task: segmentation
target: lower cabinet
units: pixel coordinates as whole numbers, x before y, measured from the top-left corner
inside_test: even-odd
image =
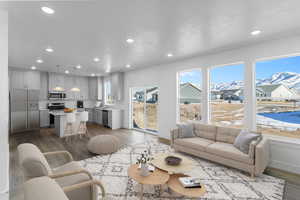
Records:
[[[94,122],[97,124],[102,125],[102,111],[100,110],[95,109],[93,114],[94,118]]]
[[[39,116],[40,120],[40,125],[41,129],[43,127],[49,127],[50,125],[50,121],[49,110],[45,110],[47,109],[43,110],[40,110],[39,112],[40,118]]]

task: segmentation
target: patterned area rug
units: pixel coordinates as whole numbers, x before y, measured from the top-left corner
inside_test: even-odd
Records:
[[[281,200],[283,196],[285,181],[280,179],[265,175],[258,177],[254,180],[251,179],[248,174],[243,172],[214,163],[209,161],[185,154],[183,154],[197,161],[197,165],[188,175],[199,177],[201,178],[202,182],[206,186],[207,192],[204,196],[197,199],[214,200]],[[144,143],[126,147],[117,152],[110,155],[98,156],[80,161],[80,164],[85,168],[92,173],[93,176],[104,184],[107,194],[107,199],[130,200],[139,199],[140,186],[133,180],[127,176],[127,170],[130,165],[135,163],[138,156],[150,146],[152,153],[169,152],[173,152],[170,146],[160,143],[155,140]],[[151,186],[144,186],[144,199],[190,199],[176,194],[165,188],[161,194],[159,188]]]

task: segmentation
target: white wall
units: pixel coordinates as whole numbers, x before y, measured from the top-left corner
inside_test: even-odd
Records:
[[[8,176],[9,178],[8,171],[9,158],[8,154],[9,152],[8,143],[8,16],[6,11],[0,11],[0,97],[1,101],[0,106],[0,117],[1,115],[0,124],[0,181],[0,196],[1,200],[5,195],[7,197],[5,193],[8,191]]]
[[[176,75],[178,71],[194,68],[202,68],[204,75],[204,83],[209,80],[209,74],[207,68],[214,66],[240,62],[244,62],[245,66],[245,112],[245,127],[251,129],[256,129],[256,114],[251,111],[256,110],[255,95],[255,86],[253,81],[255,77],[254,62],[258,59],[287,55],[292,55],[300,53],[300,36],[286,38],[263,42],[257,44],[236,49],[207,55],[179,61],[170,64],[160,65],[142,69],[130,71],[125,73],[124,82],[125,97],[123,102],[125,111],[124,114],[124,127],[128,127],[129,123],[129,91],[130,87],[152,86],[159,86],[159,102],[158,119],[159,137],[165,138],[169,138],[169,133],[171,129],[176,127],[176,96],[177,88]],[[299,164],[300,158],[298,155],[300,152],[300,148],[295,148],[284,143],[281,148],[287,147],[289,151],[282,150],[282,154],[280,156],[276,156],[273,146],[271,149],[272,158],[276,158],[277,163],[275,166],[274,161],[270,163],[270,165],[278,168],[286,169],[284,166],[278,165],[278,161],[283,163],[284,162],[291,166],[289,169],[294,169],[293,172],[300,173],[300,169],[295,170],[292,166]],[[208,108],[204,108],[204,122],[207,122],[209,116],[209,112]],[[204,92],[208,86],[204,84],[203,85]],[[285,162],[287,158],[289,162]],[[203,102],[205,103],[205,98]]]

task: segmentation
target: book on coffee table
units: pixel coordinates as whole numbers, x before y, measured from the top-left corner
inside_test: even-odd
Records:
[[[200,178],[199,180],[199,178],[189,177],[181,177],[178,179],[181,184],[184,188],[201,188]]]

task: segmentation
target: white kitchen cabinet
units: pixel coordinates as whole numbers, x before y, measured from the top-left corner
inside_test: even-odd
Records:
[[[35,89],[39,90],[40,88],[40,72],[36,71],[31,71],[15,70],[11,70],[9,74],[10,76],[10,88],[19,89]]]
[[[102,110],[95,109],[96,117],[95,121],[97,124],[102,125],[103,124],[102,121]]]
[[[41,129],[43,127],[49,127],[50,125],[50,121],[49,117],[50,118],[49,114],[49,110],[45,109],[46,110],[40,110],[39,114],[40,116],[40,125]]]
[[[117,73],[113,73],[111,76],[111,91],[112,97],[114,101],[121,101],[123,98],[123,84],[124,86],[123,79],[123,73],[119,73],[121,72]]]
[[[48,73],[44,72],[41,72],[40,75],[40,91],[39,95],[40,93],[39,99],[43,101],[44,100],[48,100]]]
[[[88,113],[88,119],[89,117],[88,122],[92,122],[90,123],[95,122],[94,115],[95,110],[91,108],[87,108],[86,110]]]
[[[122,110],[116,109],[111,109],[113,110],[109,110],[108,115],[108,124],[110,128],[114,130],[115,129],[120,129],[122,126]]]
[[[49,89],[50,93],[52,91],[53,93],[53,89],[58,86],[64,88],[65,90],[65,78],[64,74],[53,73],[49,73]]]
[[[24,72],[24,82],[25,88],[39,90],[40,88],[40,72],[36,71],[28,71]]]
[[[102,78],[100,77],[89,77],[88,79],[88,83],[89,99],[92,100],[102,100]]]
[[[12,90],[12,88],[17,89],[24,89],[24,73],[23,71],[15,70],[11,70],[10,73],[10,86]]]

